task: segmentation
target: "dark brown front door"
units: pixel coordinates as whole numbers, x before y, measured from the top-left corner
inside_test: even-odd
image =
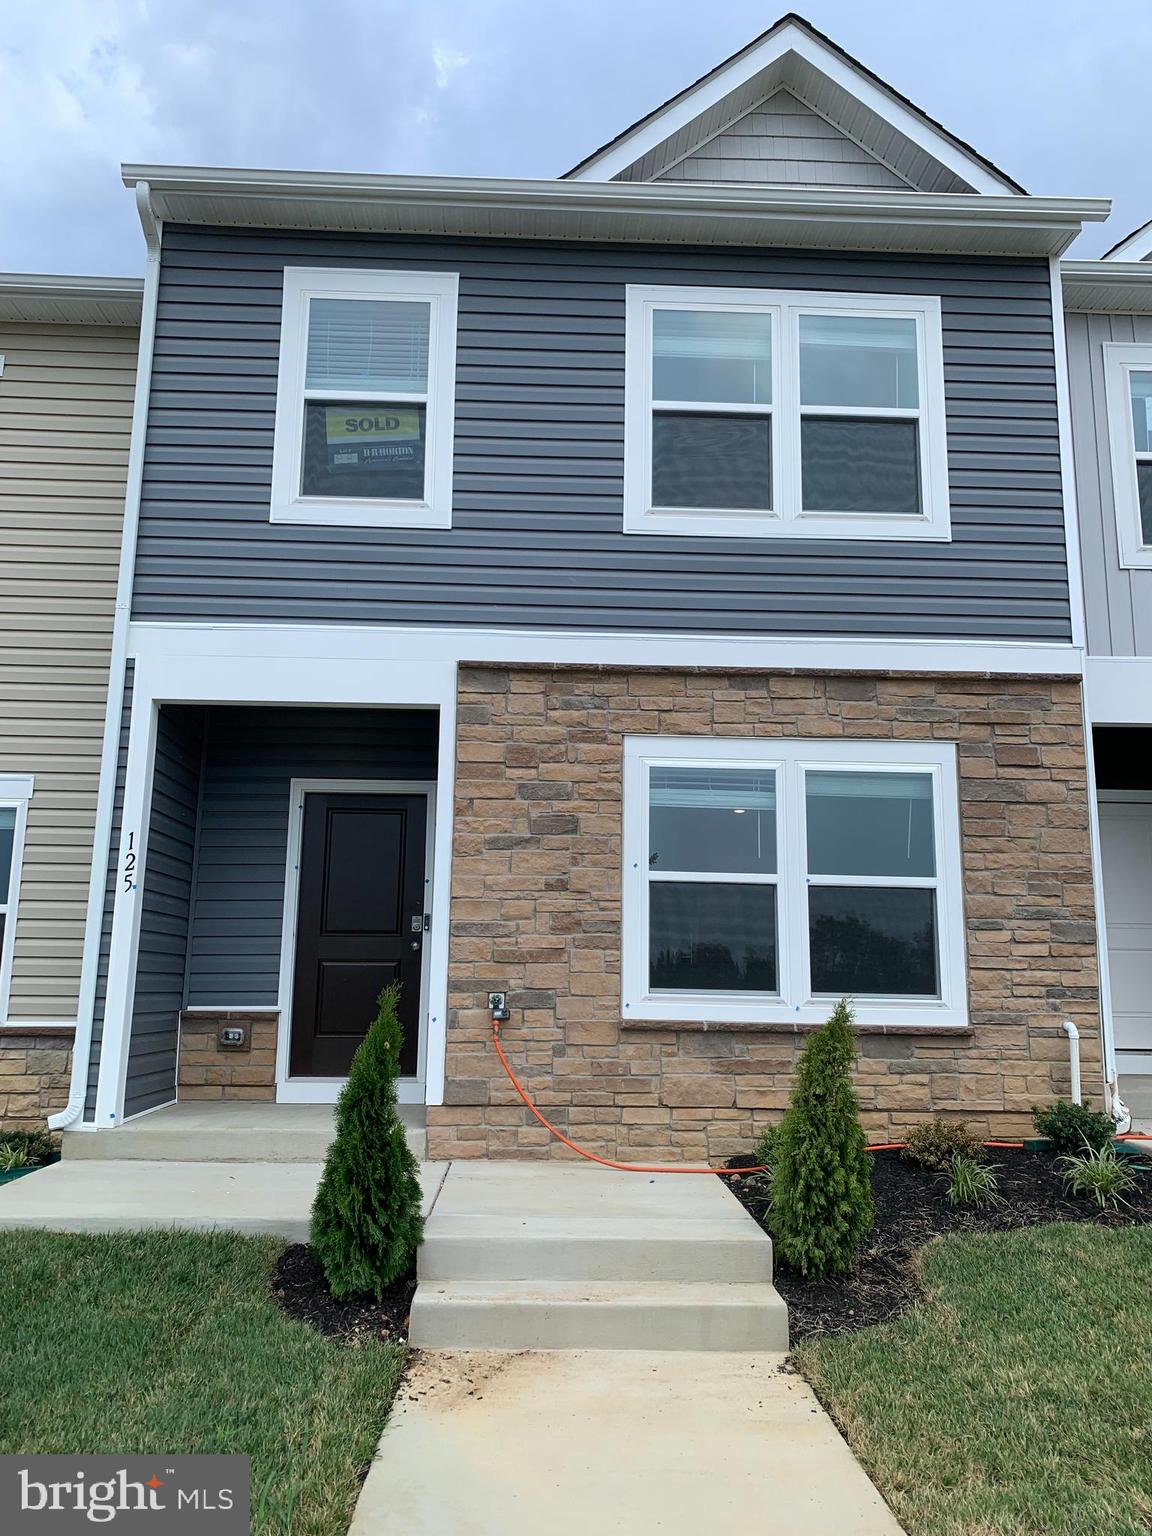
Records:
[[[421,969],[424,938],[426,797],[418,795],[307,793],[304,800],[291,1031],[290,1076],[343,1077],[375,1013],[380,990],[395,980],[401,981],[400,1017],[404,1033],[400,1067],[405,1076],[417,1072]]]

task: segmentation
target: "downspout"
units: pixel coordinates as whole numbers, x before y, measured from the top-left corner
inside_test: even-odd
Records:
[[[146,260],[119,567],[109,667],[107,697],[76,1030],[73,1048],[69,1097],[65,1108],[47,1119],[51,1130],[65,1130],[81,1117],[86,1100],[93,1031],[96,988],[114,809],[142,481],[148,405],[151,381],[160,266],[162,226],[152,206],[150,188],[146,182],[135,183],[136,202],[146,244]]]
[[[1078,1028],[1071,1019],[1064,1019],[1062,1027],[1069,1041],[1070,1061],[1070,1093],[1073,1104],[1081,1104],[1082,1098],[1079,1041],[1080,1035]]]
[[[1120,1098],[1111,999],[1092,729],[1087,696],[1086,660],[1088,655],[1087,616],[1084,588],[1072,430],[1070,374],[1063,303],[1061,263],[1058,255],[1049,259],[1061,475],[1072,642],[1081,652],[1081,715],[1084,744],[1098,977],[1100,1034],[1106,1108],[1122,1133],[1130,1127],[1132,1117]],[[1075,1041],[1070,1034],[1070,1048],[1078,1053],[1078,1030]]]

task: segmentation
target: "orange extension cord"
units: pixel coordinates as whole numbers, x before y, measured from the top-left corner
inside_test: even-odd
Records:
[[[654,1174],[701,1174],[737,1177],[769,1170],[762,1165],[732,1169],[712,1166],[694,1167],[637,1165],[606,1159],[578,1145],[551,1123],[532,1101],[513,1070],[501,1046],[499,1020],[492,1018],[493,1044],[504,1070],[522,1101],[539,1122],[552,1135],[578,1155],[594,1163],[620,1171]],[[1022,1141],[988,1141],[983,1144],[990,1148],[1022,1148]],[[869,1145],[868,1150],[872,1152],[901,1149],[905,1144],[900,1142]],[[1125,1133],[1116,1140],[1152,1140],[1152,1137],[1134,1133]]]

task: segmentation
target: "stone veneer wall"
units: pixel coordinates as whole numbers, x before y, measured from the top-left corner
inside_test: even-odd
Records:
[[[44,1129],[48,1116],[64,1108],[68,1101],[73,1031],[54,1032],[45,1030],[23,1032],[14,1028],[0,1034],[0,1128]]]
[[[720,1159],[749,1149],[755,1133],[786,1107],[800,1037],[789,1027],[622,1024],[620,1006],[620,870],[622,736],[635,733],[756,737],[945,740],[958,744],[971,1029],[957,1034],[861,1032],[857,1084],[870,1139],[884,1139],[933,1113],[969,1118],[984,1134],[1016,1135],[1029,1126],[1028,1106],[1068,1091],[1068,1049],[1060,1021],[1071,1016],[1081,1028],[1085,1092],[1099,1100],[1101,1087],[1097,981],[1086,774],[1079,685],[1076,680],[945,675],[926,676],[464,666],[460,670],[445,1105],[428,1108],[431,1158],[569,1155],[520,1106],[490,1047],[485,992],[509,989],[512,1015],[502,1034],[511,1061],[544,1113],[590,1150],[628,1160]]]
[[[185,1011],[181,1016],[178,1075],[178,1097],[183,1100],[274,1100],[278,1013],[274,1011],[214,1010]],[[218,1029],[225,1023],[243,1023],[249,1026],[250,1045],[248,1050],[223,1049],[217,1044]]]

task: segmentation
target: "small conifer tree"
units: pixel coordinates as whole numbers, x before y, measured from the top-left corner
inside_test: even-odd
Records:
[[[423,1234],[422,1198],[417,1161],[407,1142],[405,1128],[397,1112],[396,1091],[402,1035],[397,1010],[399,987],[393,984],[380,995],[378,1015],[356,1053],[336,1107],[336,1128],[312,1209],[311,1245],[321,1264],[333,1296],[340,1299],[371,1294],[379,1301],[385,1290],[408,1272]]]
[[[809,1037],[798,1063],[796,1083],[776,1140],[770,1225],[780,1259],[807,1278],[822,1278],[845,1272],[873,1222],[870,1163],[851,1077],[856,1052],[850,1007],[842,999],[824,1025]]]

